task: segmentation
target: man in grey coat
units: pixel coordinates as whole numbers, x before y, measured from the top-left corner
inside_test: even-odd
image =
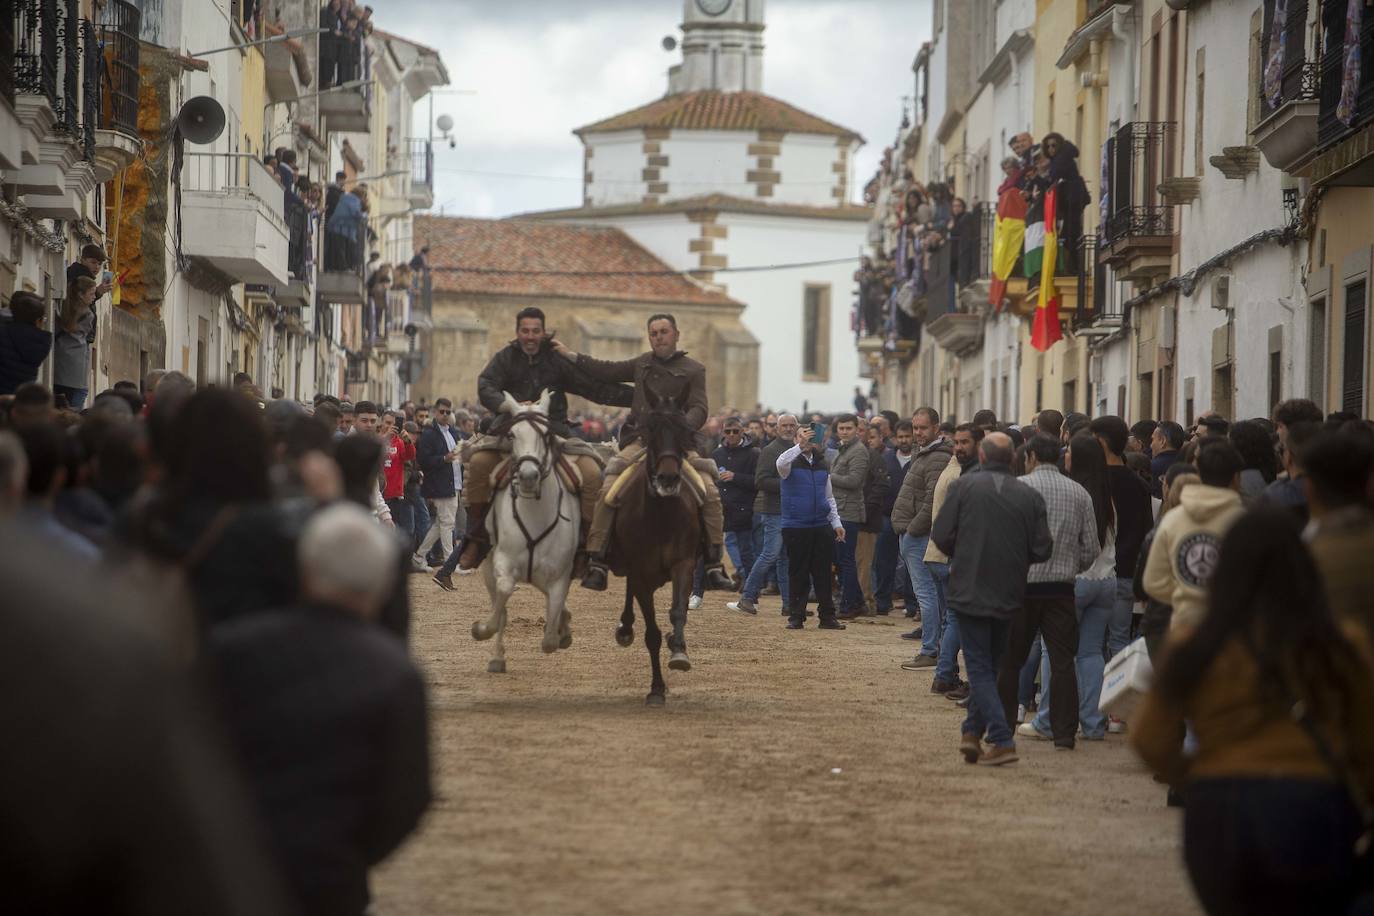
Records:
[[[1002,433],[989,433],[980,445],[981,473],[962,476],[951,485],[930,535],[940,550],[950,556],[950,579],[947,593],[948,609],[956,615],[970,686],[970,701],[959,748],[967,762],[994,766],[1017,761],[1014,739],[997,691],[997,673],[1007,649],[1012,618],[1023,610],[1028,569],[1051,558],[1054,547],[1042,494],[1014,479],[1010,467],[1014,452],[1011,438]],[[991,749],[985,752],[981,744],[985,734]]]
[[[921,609],[922,646],[915,658],[904,663],[902,667],[907,670],[935,670],[941,638],[944,613],[936,583],[924,560],[932,524],[932,512],[936,483],[954,451],[952,443],[940,434],[940,416],[933,407],[921,407],[914,412],[912,422],[913,437],[917,448],[893,508],[892,527],[901,535],[900,552]]]
[[[861,526],[865,520],[864,485],[867,479],[872,455],[858,435],[857,417],[846,413],[837,418],[836,431],[839,442],[839,450],[831,463],[830,478],[841,521],[845,531],[845,539],[834,544],[841,592],[840,615],[850,619],[863,611],[864,601],[856,571],[855,550]]]

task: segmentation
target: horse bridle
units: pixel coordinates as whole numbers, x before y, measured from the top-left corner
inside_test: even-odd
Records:
[[[525,422],[535,427],[544,443],[545,451],[543,460],[532,455],[523,455],[513,460],[509,487],[512,500],[512,514],[526,542],[527,556],[527,581],[532,581],[535,550],[557,527],[560,521],[570,521],[570,517],[563,516],[562,509],[565,488],[561,483],[557,486],[558,500],[553,521],[537,536],[532,534],[522,518],[519,509],[521,497],[516,481],[520,467],[527,462],[535,462],[539,471],[540,489],[533,498],[538,501],[542,496],[542,484],[553,470],[556,441],[548,416],[537,412],[526,412],[514,416],[504,431],[508,434],[516,423]],[[499,543],[499,532],[493,530],[493,543]],[[494,529],[498,515],[492,514]]]

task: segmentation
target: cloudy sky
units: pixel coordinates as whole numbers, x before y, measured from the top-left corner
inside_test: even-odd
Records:
[[[664,52],[659,44],[665,35],[679,37],[683,0],[383,0],[375,4],[377,26],[440,50],[455,88],[472,94],[435,94],[433,114],[449,113],[456,123],[453,150],[441,144],[436,152],[436,208],[450,215],[497,217],[527,211],[581,205],[581,147],[572,129],[646,103],[664,95],[667,68],[680,60],[680,51]],[[930,30],[929,0],[768,0],[765,65],[765,92],[861,132],[867,141],[856,163],[857,189],[861,189],[894,137],[901,116],[902,96],[911,92],[911,61]],[[428,103],[417,110],[417,133],[427,121]]]

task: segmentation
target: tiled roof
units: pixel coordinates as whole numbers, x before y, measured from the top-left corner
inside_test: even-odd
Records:
[[[520,219],[496,220],[416,215],[413,232],[418,245],[428,245],[435,290],[476,294],[734,306],[742,305],[722,293],[709,290],[686,275],[678,273],[616,228],[576,226]],[[470,271],[446,269],[460,267]]]
[[[670,95],[638,108],[574,130],[576,135],[644,128],[673,128],[691,130],[764,130],[829,135],[863,140],[857,132],[823,119],[765,94],[747,91],[731,92],[706,90]]]
[[[865,222],[873,217],[873,208],[847,203],[841,206],[813,206],[770,202],[721,194],[711,194],[651,204],[643,203],[598,206],[535,212],[523,214],[519,218],[543,220],[548,219],[585,219],[633,215],[707,211],[756,214],[800,218],[832,219]]]

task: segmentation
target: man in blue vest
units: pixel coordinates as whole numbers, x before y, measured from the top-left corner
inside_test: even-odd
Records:
[[[820,629],[844,630],[846,626],[838,621],[832,594],[831,568],[835,541],[843,543],[846,535],[832,490],[829,468],[816,443],[812,441],[812,427],[806,426],[796,434],[795,444],[778,456],[776,465],[781,482],[781,519],[782,535],[788,558],[789,612],[788,629],[803,629],[809,590],[813,587],[817,597]]]

